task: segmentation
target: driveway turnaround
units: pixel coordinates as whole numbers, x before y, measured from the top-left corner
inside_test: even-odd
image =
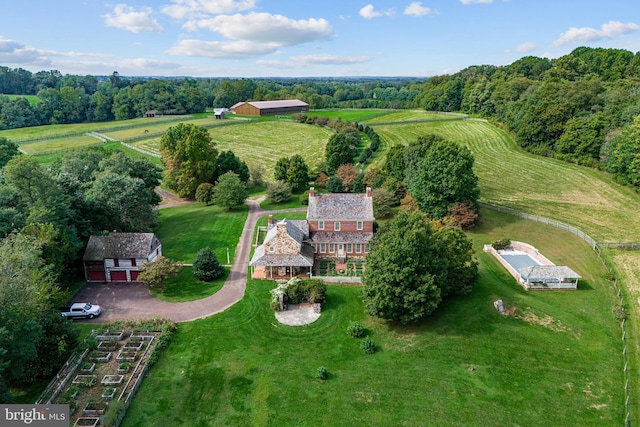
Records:
[[[229,275],[222,288],[214,294],[208,297],[194,301],[175,303],[158,300],[150,294],[147,286],[139,282],[127,283],[120,282],[102,283],[88,283],[72,298],[76,301],[86,301],[100,305],[103,309],[102,316],[86,322],[98,323],[124,319],[158,317],[168,318],[178,322],[190,321],[211,316],[227,309],[242,299],[246,287],[249,258],[253,234],[258,219],[266,214],[296,211],[302,211],[307,208],[266,211],[260,208],[259,204],[255,201],[247,200],[249,211],[235,254],[235,258]]]

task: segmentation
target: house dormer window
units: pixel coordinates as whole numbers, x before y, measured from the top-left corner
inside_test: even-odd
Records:
[[[340,222],[334,222],[334,231],[340,231]]]
[[[363,230],[363,222],[361,221],[357,221],[357,230]]]
[[[269,246],[269,252],[272,253],[276,250],[275,249],[274,246]]]
[[[114,260],[114,267],[119,267],[119,260],[120,259],[116,258]]]

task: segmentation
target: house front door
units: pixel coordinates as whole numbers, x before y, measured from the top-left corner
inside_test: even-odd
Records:
[[[338,244],[338,249],[337,256],[340,257],[344,257],[344,244]]]

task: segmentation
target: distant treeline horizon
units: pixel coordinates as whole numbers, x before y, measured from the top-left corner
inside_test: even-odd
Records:
[[[433,111],[461,112],[503,123],[514,134],[519,145],[530,152],[607,170],[623,182],[640,187],[640,143],[637,137],[640,127],[636,119],[640,113],[640,54],[621,49],[579,47],[567,55],[554,59],[526,56],[506,66],[474,65],[455,73],[420,79],[412,77],[210,78],[174,77],[160,78],[122,77],[115,71],[109,76],[91,76],[63,75],[57,70],[34,72],[0,66],[0,93],[16,95],[37,95],[41,102],[32,105],[26,98],[0,96],[0,130],[48,124],[112,121],[143,117],[146,111],[155,110],[164,114],[196,114],[212,107],[229,107],[238,102],[251,100],[298,99],[309,103],[311,109],[336,108],[415,108]]]

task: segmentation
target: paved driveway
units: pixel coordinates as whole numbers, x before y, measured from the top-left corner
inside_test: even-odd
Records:
[[[140,283],[88,283],[72,298],[76,301],[88,301],[103,306],[103,313],[98,318],[86,321],[95,323],[134,318],[162,317],[171,319],[178,322],[189,321],[210,316],[225,310],[242,299],[246,286],[250,250],[252,245],[252,239],[257,220],[262,216],[271,213],[301,211],[305,208],[270,211],[262,210],[257,202],[248,200],[249,212],[241,237],[235,252],[236,256],[229,275],[222,288],[214,294],[204,299],[188,302],[172,303],[159,300],[152,296],[146,286]]]

